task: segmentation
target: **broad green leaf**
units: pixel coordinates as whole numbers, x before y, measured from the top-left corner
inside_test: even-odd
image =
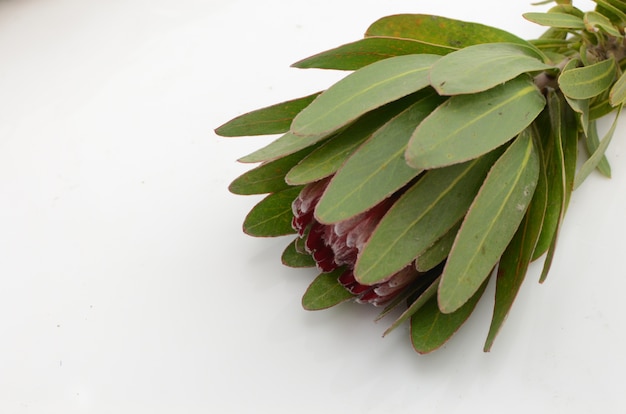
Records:
[[[545,105],[545,99],[530,77],[523,75],[504,84],[478,94],[453,96],[434,111],[421,123],[412,136],[407,149],[406,158],[409,165],[415,168],[427,169],[436,168],[469,160],[486,153],[508,141],[528,126],[542,110]]]
[[[502,151],[498,150],[466,163],[429,171],[401,196],[383,218],[364,247],[355,265],[355,277],[360,283],[373,284],[382,281],[407,265],[448,232],[465,214],[491,167]]]
[[[297,62],[291,66],[301,68],[313,68],[347,70],[356,70],[375,62],[392,57],[413,54],[431,54],[442,55],[449,52],[451,49],[409,39],[403,39],[387,37],[368,37],[315,55]]]
[[[612,106],[616,106],[622,104],[626,101],[626,72],[623,72],[612,87],[610,91],[609,98],[609,102]]]
[[[401,188],[421,172],[408,166],[404,159],[404,153],[413,129],[443,100],[438,95],[429,94],[392,119],[376,132],[349,158],[332,179],[316,207],[316,218],[323,223],[333,223],[348,219],[373,207]]]
[[[530,133],[527,129],[515,140],[493,166],[469,209],[457,236],[445,266],[438,294],[438,303],[442,312],[449,313],[456,311],[472,297],[489,275],[516,231],[532,198],[539,174],[539,159]]]
[[[424,272],[431,270],[446,259],[450,251],[459,229],[461,223],[460,221],[433,244],[421,253],[417,258],[415,262],[417,271]]]
[[[600,144],[600,140],[597,129],[596,121],[592,121],[585,136],[585,142],[588,155],[592,155],[596,151]],[[606,156],[604,154],[597,167],[598,171],[606,177],[611,179],[611,168]]]
[[[579,187],[593,170],[596,169],[599,163],[602,159],[614,134],[616,128],[619,115],[622,109],[622,105],[621,104],[616,112],[616,116],[609,130],[603,138],[598,147],[590,157],[580,168],[575,178],[573,186],[575,189]]]
[[[298,195],[302,187],[292,187],[285,190],[275,193],[269,195],[253,207],[244,220],[243,229],[246,234],[258,237],[272,237],[286,235],[295,233],[291,225],[293,215],[291,207],[292,202]]]
[[[425,354],[434,351],[443,345],[463,324],[468,319],[485,290],[487,284],[485,281],[472,298],[456,311],[452,313],[442,313],[438,307],[437,300],[434,296],[424,305],[411,316],[411,339],[414,349],[421,354]]]
[[[250,112],[237,117],[216,129],[215,133],[221,136],[228,137],[264,135],[283,133],[288,131],[293,119],[298,113],[312,102],[320,93],[316,93],[305,97],[284,102]]]
[[[411,39],[418,41],[426,45],[440,47],[452,51],[476,44],[485,43],[506,42],[524,44],[529,44],[526,41],[508,32],[492,27],[476,23],[467,22],[438,16],[419,14],[399,14],[381,18],[372,24],[367,30],[365,36],[370,37],[375,36]]]
[[[566,197],[565,204],[565,210],[567,208],[573,188],[576,173],[579,139],[579,134],[578,123],[575,112],[570,109],[563,94],[555,92],[559,99],[560,115],[560,125],[562,132],[562,143],[564,163],[565,185],[565,193]]]
[[[442,95],[454,95],[481,92],[494,87],[518,76],[522,73],[547,70],[554,67],[545,64],[540,60],[535,48],[511,43],[492,43],[471,46],[449,54],[443,57],[432,66],[430,73],[431,85]]]
[[[383,337],[390,333],[392,331],[406,321],[422,307],[432,298],[436,295],[437,290],[439,281],[439,277],[433,281],[429,287],[416,298],[411,304],[394,322],[383,334]]]
[[[547,184],[544,170],[539,172],[537,185],[531,202],[520,226],[500,259],[497,272],[495,300],[493,316],[484,349],[485,353],[490,351],[494,341],[511,308],[524,279],[540,233],[545,211],[547,199]]]
[[[370,136],[392,118],[425,95],[418,92],[365,114],[350,126],[316,149],[296,166],[290,170],[285,179],[289,184],[296,185],[309,183],[329,176],[336,172],[350,155]]]
[[[434,62],[440,58],[436,55],[419,54],[394,57],[377,62],[357,70],[332,86],[318,97],[294,119],[291,128],[292,133],[299,136],[325,136],[345,126],[364,114],[379,107],[425,88],[428,84],[428,71]]]
[[[611,36],[619,38],[623,37],[619,30],[611,23],[610,19],[603,15],[595,11],[591,11],[584,14],[584,23],[586,27],[590,32],[594,32],[596,30],[601,30]]]
[[[297,238],[288,245],[283,252],[281,258],[282,263],[287,266],[295,268],[304,268],[315,267],[316,263],[312,256],[306,253],[300,253],[297,249],[297,241],[301,238]]]
[[[534,23],[544,26],[549,26],[554,28],[571,29],[579,30],[585,28],[585,26],[582,18],[570,14],[551,12],[546,13],[538,12],[531,12],[523,14],[524,18]]]
[[[306,149],[271,162],[266,163],[245,173],[237,178],[230,184],[229,189],[232,193],[241,195],[262,194],[280,191],[289,187],[285,180],[285,176],[289,170],[311,151],[310,147]]]
[[[566,71],[560,75],[558,81],[560,88],[564,94],[570,98],[577,99],[583,99],[595,97],[609,88],[615,78],[616,66],[614,58],[610,58],[591,65],[573,69]]]
[[[339,268],[329,273],[321,273],[311,284],[306,291],[302,299],[302,305],[305,310],[319,310],[326,309],[353,298],[354,296],[343,287],[337,280],[345,270],[344,268]]]

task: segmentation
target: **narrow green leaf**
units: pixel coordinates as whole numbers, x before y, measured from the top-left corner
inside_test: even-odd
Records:
[[[291,207],[292,202],[298,195],[302,187],[292,187],[276,193],[270,194],[253,207],[244,220],[243,229],[246,234],[258,237],[272,237],[286,235],[295,233],[291,225],[293,215]]]
[[[439,277],[431,283],[431,284],[423,293],[419,295],[417,299],[411,303],[411,304],[393,323],[383,334],[383,337],[390,333],[396,328],[409,319],[413,315],[423,307],[429,300],[435,296],[437,291],[439,280]]]
[[[616,116],[609,130],[600,143],[597,149],[581,167],[576,176],[573,185],[575,189],[579,187],[593,170],[596,169],[598,164],[604,155],[613,136],[616,128],[619,115],[622,109],[622,105],[620,105],[616,112]]]
[[[592,155],[596,151],[600,144],[600,140],[597,129],[596,121],[591,121],[587,134],[585,136],[585,142],[588,155]],[[597,169],[601,174],[608,178],[611,178],[611,168],[605,154],[602,158],[598,164]]]
[[[623,36],[619,30],[613,25],[609,18],[595,11],[591,11],[584,14],[584,23],[587,29],[591,32],[593,32],[597,30],[601,30],[611,36],[622,38]]]
[[[447,49],[449,52],[476,44],[487,43],[506,42],[524,44],[529,44],[526,41],[508,32],[492,27],[476,23],[467,22],[438,16],[419,14],[399,14],[381,18],[372,24],[367,30],[365,36],[370,37],[375,36],[412,39],[423,43]]]
[[[296,166],[290,170],[285,179],[289,184],[296,185],[309,183],[329,176],[336,172],[359,146],[376,131],[392,118],[423,97],[424,93],[416,93],[372,111],[364,115],[347,128],[316,149]]]
[[[614,0],[604,1],[606,0],[592,0],[597,4],[596,11],[608,17],[613,21],[621,25],[626,21],[626,14],[623,9],[622,5],[618,2]],[[620,7],[619,7],[615,4],[620,4]]]
[[[286,266],[297,268],[304,268],[315,267],[316,263],[313,257],[309,254],[304,253],[300,253],[297,248],[297,240],[300,240],[299,236],[287,246],[283,252],[281,258],[281,262]]]
[[[220,136],[229,137],[263,135],[283,133],[288,131],[293,119],[298,113],[312,102],[320,93],[317,93],[301,98],[284,102],[250,112],[237,117],[217,128],[214,132]]]
[[[321,273],[311,284],[306,291],[302,299],[302,305],[305,310],[321,310],[326,309],[346,301],[352,299],[353,295],[344,288],[337,280],[346,269],[340,268],[328,273]]]
[[[266,163],[245,173],[237,178],[230,184],[229,189],[232,193],[242,195],[261,194],[281,191],[289,187],[285,180],[285,176],[289,170],[311,151],[311,147],[305,149],[277,160]]]
[[[428,85],[428,70],[440,56],[419,54],[394,57],[374,63],[352,73],[332,86],[323,93],[295,118],[292,124],[291,129],[294,134],[300,136],[324,136],[337,130],[352,122],[362,115],[372,110],[422,89]]]
[[[595,97],[609,88],[615,78],[616,68],[615,60],[610,58],[591,65],[573,69],[566,71],[560,75],[558,81],[560,88],[564,94],[570,98],[577,99],[583,99]]]
[[[411,317],[411,339],[414,349],[421,354],[425,354],[433,351],[441,347],[463,324],[468,319],[485,290],[487,283],[486,281],[467,302],[455,312],[451,313],[442,313],[438,307],[437,303],[437,299],[433,297],[415,313]]]
[[[502,255],[498,265],[494,309],[492,320],[484,349],[485,353],[490,351],[494,341],[511,308],[527,272],[540,233],[545,211],[547,199],[547,184],[545,174],[540,172],[537,185],[531,202],[520,226]]]
[[[421,123],[412,136],[407,149],[406,158],[409,165],[415,168],[427,169],[436,168],[469,160],[481,155],[505,143],[529,126],[545,105],[545,99],[530,77],[523,75],[504,84],[478,94],[453,96],[434,111]]]
[[[301,68],[313,68],[347,70],[356,70],[375,62],[392,57],[413,54],[431,54],[442,55],[449,52],[451,49],[409,39],[403,39],[387,37],[368,37],[315,55],[297,62],[291,66]]]
[[[474,201],[470,207],[454,243],[444,270],[438,294],[439,307],[443,313],[454,312],[470,299],[486,279],[515,233],[531,200],[538,179],[539,169],[539,160],[530,132],[526,130],[515,140],[493,166]]]
[[[489,170],[502,151],[498,150],[466,163],[429,171],[414,185],[406,191],[385,215],[365,245],[355,265],[355,277],[360,283],[373,284],[382,281],[407,265],[448,232],[465,214]]]
[[[462,221],[460,221],[455,225],[433,244],[421,253],[417,258],[415,262],[417,270],[421,272],[429,271],[445,260],[448,256],[459,229]]]
[[[481,92],[517,77],[522,73],[547,70],[553,67],[542,62],[535,49],[530,47],[511,43],[492,43],[471,46],[449,54],[443,57],[432,66],[430,73],[431,85],[442,95],[454,95]]]
[[[612,106],[616,106],[622,104],[626,101],[626,71],[620,75],[620,76],[611,89],[609,96],[609,102]]]
[[[362,116],[350,125],[334,134],[315,136],[297,136],[291,133],[287,133],[268,145],[238,160],[245,163],[262,162],[271,161],[285,156],[320,143],[328,139],[333,140],[353,140],[365,139],[372,133],[383,125],[387,120],[406,108],[421,96],[419,92],[390,103],[367,113]]]
[[[324,136],[318,137],[300,137],[288,132],[264,147],[239,159],[238,161],[244,163],[253,163],[273,161],[286,156],[297,152],[312,146],[329,137]]]
[[[577,17],[570,14],[553,12],[544,13],[540,12],[531,12],[523,14],[524,18],[532,22],[543,26],[547,26],[555,28],[570,29],[580,30],[581,29],[586,29],[582,18]]]
[[[316,208],[316,218],[323,223],[333,223],[348,219],[373,207],[401,188],[422,171],[408,167],[404,159],[404,153],[411,134],[416,127],[442,100],[439,96],[431,94],[424,97],[388,122],[368,139],[346,162],[335,175],[320,200]]]

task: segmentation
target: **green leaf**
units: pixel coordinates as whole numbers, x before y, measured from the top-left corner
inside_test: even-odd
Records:
[[[502,151],[498,150],[477,159],[461,164],[429,171],[414,185],[404,193],[385,215],[365,245],[355,265],[355,278],[361,283],[369,285],[382,281],[407,265],[448,232],[465,214],[489,170]]]
[[[238,161],[244,163],[249,163],[266,162],[275,160],[297,152],[312,146],[328,137],[323,136],[319,137],[300,137],[288,132],[264,147],[239,159]]]
[[[337,280],[345,270],[344,268],[339,268],[329,273],[321,273],[311,284],[306,291],[302,299],[302,305],[305,310],[319,310],[326,309],[353,298],[353,295],[344,288]]]
[[[448,313],[454,312],[470,299],[489,275],[516,231],[532,198],[539,174],[539,159],[530,132],[524,130],[494,165],[469,209],[457,236],[444,269],[438,295],[439,306],[442,312]]]
[[[442,95],[455,95],[482,92],[514,78],[525,72],[541,71],[553,68],[539,60],[535,49],[530,47],[511,43],[494,43],[490,44],[481,44],[468,47],[444,56],[434,64],[430,72],[431,85]]]
[[[596,151],[600,144],[600,140],[597,129],[596,121],[591,121],[587,134],[585,136],[585,142],[588,155],[592,154]],[[609,178],[611,177],[611,168],[606,156],[604,154],[597,167],[598,171],[606,177]]]
[[[316,207],[316,217],[320,222],[329,224],[345,220],[370,209],[402,187],[422,171],[408,167],[403,156],[413,129],[443,100],[438,95],[429,94],[392,119],[375,133],[349,158],[332,179]]]
[[[392,57],[413,54],[432,54],[441,55],[449,52],[449,48],[446,48],[409,39],[402,39],[386,37],[368,37],[315,55],[297,62],[291,66],[301,68],[313,68],[347,70],[356,70],[375,62]]]
[[[228,137],[262,135],[266,135],[282,133],[288,131],[293,119],[298,113],[312,102],[320,93],[317,93],[301,98],[284,102],[250,112],[237,117],[216,129],[215,133],[221,136]]]
[[[357,148],[376,131],[392,118],[421,98],[424,94],[418,92],[365,114],[350,126],[327,141],[304,159],[287,174],[284,180],[293,185],[304,184],[322,179],[331,175],[337,171]]]
[[[423,54],[400,56],[386,59],[367,66],[352,73],[332,86],[323,93],[295,118],[291,127],[292,133],[299,136],[325,136],[345,126],[364,114],[372,110],[422,89],[428,85],[428,70],[440,56]]]
[[[288,133],[274,141],[265,147],[250,154],[240,159],[239,162],[255,162],[270,161],[296,152],[308,147],[330,141],[340,140],[357,141],[365,139],[384,124],[388,119],[394,116],[406,108],[422,95],[418,92],[385,105],[365,114],[351,124],[337,133],[326,136],[309,136],[303,137]]]
[[[609,102],[612,106],[616,106],[622,104],[626,101],[626,72],[623,72],[612,87],[610,91],[609,98]]]
[[[540,12],[532,12],[523,14],[524,18],[534,23],[544,26],[549,26],[554,28],[571,29],[579,30],[586,29],[582,18],[577,17],[570,14],[553,12],[544,13]]]
[[[513,238],[503,253],[498,266],[494,310],[490,328],[484,348],[485,353],[489,351],[511,308],[527,272],[528,267],[540,233],[547,201],[547,186],[545,174],[539,173],[538,182],[531,202],[524,218]]]
[[[579,187],[593,170],[596,169],[599,163],[604,155],[613,136],[616,128],[619,115],[622,109],[622,105],[620,105],[617,110],[616,116],[609,130],[595,151],[581,167],[576,175],[573,186],[575,189]]]
[[[370,37],[375,36],[412,39],[429,46],[437,46],[449,52],[467,47],[475,44],[486,43],[506,42],[524,44],[529,44],[525,40],[505,31],[492,27],[476,23],[467,22],[438,16],[419,14],[399,14],[381,18],[372,24],[367,30],[365,36]]]
[[[606,0],[592,0],[598,5],[595,10],[608,17],[613,21],[622,24],[626,21],[626,14],[624,13],[623,6],[622,2],[614,0],[604,1]]]
[[[441,237],[419,255],[415,261],[416,269],[421,272],[425,272],[431,270],[446,259],[450,251],[461,224],[461,221],[460,221],[449,230]]]
[[[466,321],[473,311],[475,307],[485,290],[487,284],[485,281],[472,298],[456,311],[452,313],[442,313],[438,307],[436,297],[432,298],[416,312],[411,316],[411,339],[414,349],[421,354],[425,354],[434,351],[443,345],[461,326]]]
[[[288,189],[268,195],[249,212],[244,221],[243,228],[244,232],[252,236],[261,237],[272,237],[286,235],[295,233],[291,225],[293,215],[291,207],[292,202],[298,195],[302,187],[290,187]]]
[[[620,32],[612,23],[609,18],[597,12],[592,11],[585,13],[584,18],[584,23],[587,29],[591,32],[593,32],[597,30],[601,30],[611,36],[622,38],[623,36]]]
[[[310,254],[304,253],[300,253],[297,248],[297,242],[301,238],[297,238],[289,244],[283,252],[281,258],[282,263],[287,266],[295,268],[304,268],[315,267],[316,263],[314,259]]]
[[[438,286],[439,278],[436,278],[426,290],[419,295],[417,299],[413,301],[409,307],[405,310],[383,334],[383,337],[388,334],[400,325],[406,321],[420,309],[432,298],[436,295],[437,290]]]
[[[310,147],[306,149],[271,162],[266,163],[245,173],[237,178],[230,184],[229,189],[232,193],[242,195],[261,194],[281,191],[289,187],[285,180],[285,176],[289,170],[311,151]]]
[[[591,65],[573,69],[563,72],[559,77],[558,81],[560,88],[564,94],[570,98],[577,99],[583,99],[595,97],[609,88],[615,78],[616,66],[614,58],[610,58]]]
[[[418,126],[410,140],[406,155],[408,164],[415,168],[427,169],[436,168],[461,162],[475,158],[507,142],[530,124],[545,106],[545,99],[530,77],[523,75],[504,84],[478,94],[453,96],[438,108]]]

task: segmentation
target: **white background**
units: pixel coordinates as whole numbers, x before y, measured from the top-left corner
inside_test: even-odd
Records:
[[[0,0],[0,413],[254,413],[258,412],[323,413],[492,413],[624,413],[626,318],[623,239],[626,232],[626,123],[619,128],[608,154],[615,175],[611,181],[594,174],[573,196],[551,274],[544,285],[537,284],[540,266],[533,266],[509,318],[490,354],[481,352],[489,321],[493,285],[469,321],[444,349],[423,357],[412,351],[406,326],[381,339],[388,321],[373,323],[378,310],[350,303],[321,313],[302,311],[299,300],[315,272],[283,268],[278,259],[287,239],[253,239],[241,233],[241,221],[260,197],[237,197],[226,192],[229,182],[250,167],[234,161],[269,142],[267,138],[218,138],[211,130],[242,112],[323,89],[343,73],[288,68],[291,62],[359,38],[371,22],[386,14],[416,12],[439,14],[498,26],[530,39],[542,31],[521,18],[522,12],[547,9],[518,1],[483,0],[470,2],[410,0],[308,1],[127,0],[123,1],[49,0]],[[587,10],[591,2],[577,4]]]

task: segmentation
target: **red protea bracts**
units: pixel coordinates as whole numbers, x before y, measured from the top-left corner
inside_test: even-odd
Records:
[[[294,216],[292,221],[292,225],[299,235],[305,239],[305,247],[308,253],[314,258],[318,268],[323,272],[330,272],[344,266],[345,270],[338,279],[341,284],[356,297],[357,302],[380,305],[395,297],[401,290],[415,280],[420,274],[412,264],[399,271],[383,282],[370,286],[359,283],[355,278],[353,272],[356,261],[360,252],[381,219],[393,203],[393,198],[385,200],[369,210],[344,221],[332,224],[323,224],[316,220],[314,213],[316,206],[331,178],[327,178],[305,186],[293,203],[292,208]]]

